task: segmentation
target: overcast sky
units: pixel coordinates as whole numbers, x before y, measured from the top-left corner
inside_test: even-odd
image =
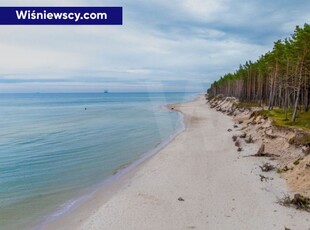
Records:
[[[0,92],[99,92],[107,89],[113,91],[205,91],[211,83],[225,73],[234,71],[239,65],[247,60],[256,60],[259,56],[272,48],[274,41],[290,36],[296,25],[302,25],[310,20],[310,1],[304,0],[171,0],[128,0],[124,1],[70,0],[29,0],[25,1],[9,0],[0,0],[1,6],[107,6],[123,6],[124,20],[124,26],[0,26]]]

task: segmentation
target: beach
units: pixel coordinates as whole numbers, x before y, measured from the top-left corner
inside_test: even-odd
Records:
[[[88,230],[111,229],[234,229],[292,229],[305,230],[310,229],[310,218],[309,213],[294,209],[279,205],[277,201],[289,192],[284,180],[274,172],[267,174],[271,179],[267,181],[260,181],[261,170],[259,166],[265,160],[260,158],[244,157],[256,153],[259,146],[253,145],[241,153],[237,151],[232,140],[232,135],[241,133],[234,125],[232,118],[210,108],[204,97],[200,96],[197,100],[184,103],[169,105],[170,108],[179,111],[183,114],[186,129],[161,150],[150,158],[103,189],[96,191],[90,199],[69,213],[45,225],[41,229],[70,229]]]

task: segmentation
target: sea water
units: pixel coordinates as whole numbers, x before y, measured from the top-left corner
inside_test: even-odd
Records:
[[[195,96],[191,93],[119,93],[41,94],[0,94],[0,230],[24,229],[34,223],[39,222],[64,205],[68,201],[78,197],[87,192],[115,173],[124,166],[136,161],[147,152],[157,147],[168,139],[180,129],[182,125],[179,113],[164,108],[165,104],[189,100]]]

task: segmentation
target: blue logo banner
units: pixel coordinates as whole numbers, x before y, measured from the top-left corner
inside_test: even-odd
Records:
[[[0,25],[122,25],[123,19],[122,7],[0,7]]]

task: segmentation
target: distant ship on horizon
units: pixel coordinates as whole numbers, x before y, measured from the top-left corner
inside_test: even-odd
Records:
[[[108,90],[104,90],[104,93],[108,93]]]

